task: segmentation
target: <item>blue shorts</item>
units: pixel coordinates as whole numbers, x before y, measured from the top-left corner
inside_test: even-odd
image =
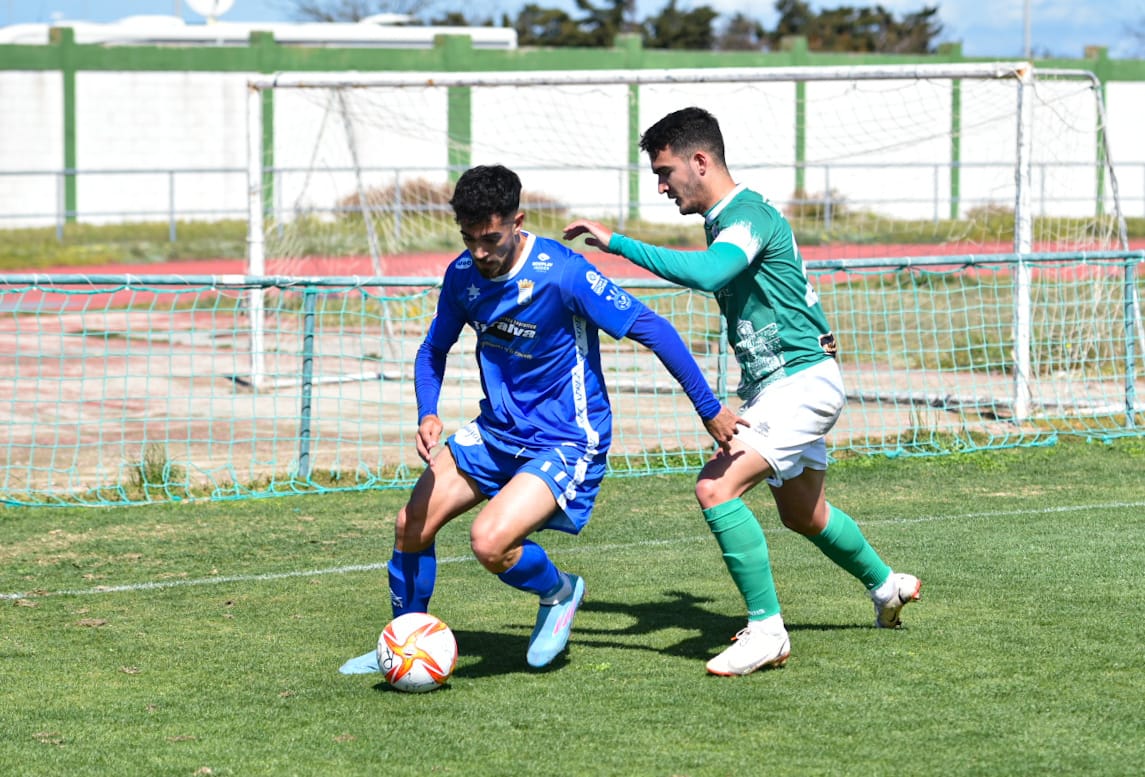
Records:
[[[537,450],[515,447],[510,450],[491,435],[483,436],[477,422],[471,422],[446,440],[458,468],[476,482],[482,494],[489,498],[494,497],[511,478],[522,472],[529,472],[545,481],[557,502],[558,508],[542,528],[562,531],[573,534],[579,533],[588,522],[607,466],[605,453],[588,456],[582,447],[569,445]]]

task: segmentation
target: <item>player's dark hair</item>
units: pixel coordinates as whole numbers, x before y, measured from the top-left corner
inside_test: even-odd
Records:
[[[726,167],[724,140],[717,120],[710,112],[698,107],[689,107],[669,113],[646,130],[640,140],[640,148],[651,156],[667,149],[678,156],[684,156],[698,150],[703,150],[710,154],[719,165]]]
[[[522,186],[519,176],[513,171],[501,165],[475,166],[463,173],[457,182],[450,203],[453,209],[456,221],[460,224],[483,224],[491,220],[493,216],[499,216],[504,220],[510,219],[518,213]]]

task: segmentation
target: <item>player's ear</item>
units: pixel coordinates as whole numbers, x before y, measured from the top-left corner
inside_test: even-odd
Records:
[[[704,175],[711,166],[711,161],[707,153],[701,150],[698,150],[692,154],[692,162],[698,174]]]
[[[515,215],[513,219],[513,223],[514,231],[518,231],[522,228],[525,216],[525,213],[522,211],[518,211]]]

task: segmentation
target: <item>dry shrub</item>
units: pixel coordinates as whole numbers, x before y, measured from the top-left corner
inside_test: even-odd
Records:
[[[435,211],[449,212],[449,204],[453,191],[453,182],[433,182],[420,178],[403,181],[400,186],[371,187],[365,191],[366,206],[372,211],[391,210],[397,206]],[[542,210],[559,215],[567,214],[568,206],[551,196],[526,190],[522,192],[521,208],[529,210]],[[361,212],[359,193],[355,192],[339,199],[336,204],[340,213],[347,214]]]

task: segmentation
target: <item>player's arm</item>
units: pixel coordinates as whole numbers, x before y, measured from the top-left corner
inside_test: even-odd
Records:
[[[708,431],[720,446],[726,451],[738,426],[748,426],[747,422],[723,406],[708,385],[699,367],[678,332],[667,320],[642,305],[625,336],[651,349],[685,391]]]
[[[742,249],[732,243],[714,242],[708,249],[701,251],[691,251],[677,250],[651,245],[617,233],[613,233],[608,250],[619,255],[665,279],[686,287],[710,292],[714,292],[726,286],[748,266],[749,261]]]
[[[443,382],[448,353],[433,346],[428,338],[420,346],[415,356],[414,365],[414,384],[418,413],[418,430],[416,438],[416,446],[419,456],[427,463],[430,459],[431,451],[439,441],[443,425],[437,413],[441,387]]]
[[[445,374],[448,353],[457,339],[464,324],[463,313],[450,303],[453,298],[444,283],[435,316],[414,358],[414,385],[418,414],[418,430],[415,442],[419,457],[429,463],[432,449],[438,444],[443,425],[438,415],[438,404]]]
[[[617,254],[665,279],[686,287],[711,292],[721,289],[749,266],[750,258],[742,247],[731,241],[717,240],[708,249],[701,251],[682,251],[652,245],[611,231],[596,222],[580,219],[565,226],[564,239],[570,240],[583,235],[589,245]]]
[[[737,427],[748,424],[723,407],[708,385],[694,359],[679,334],[671,324],[623,289],[602,276],[583,256],[569,252],[567,261],[559,264],[561,294],[569,310],[587,319],[616,339],[628,338],[640,343],[653,351],[685,391],[709,432],[726,452]]]

